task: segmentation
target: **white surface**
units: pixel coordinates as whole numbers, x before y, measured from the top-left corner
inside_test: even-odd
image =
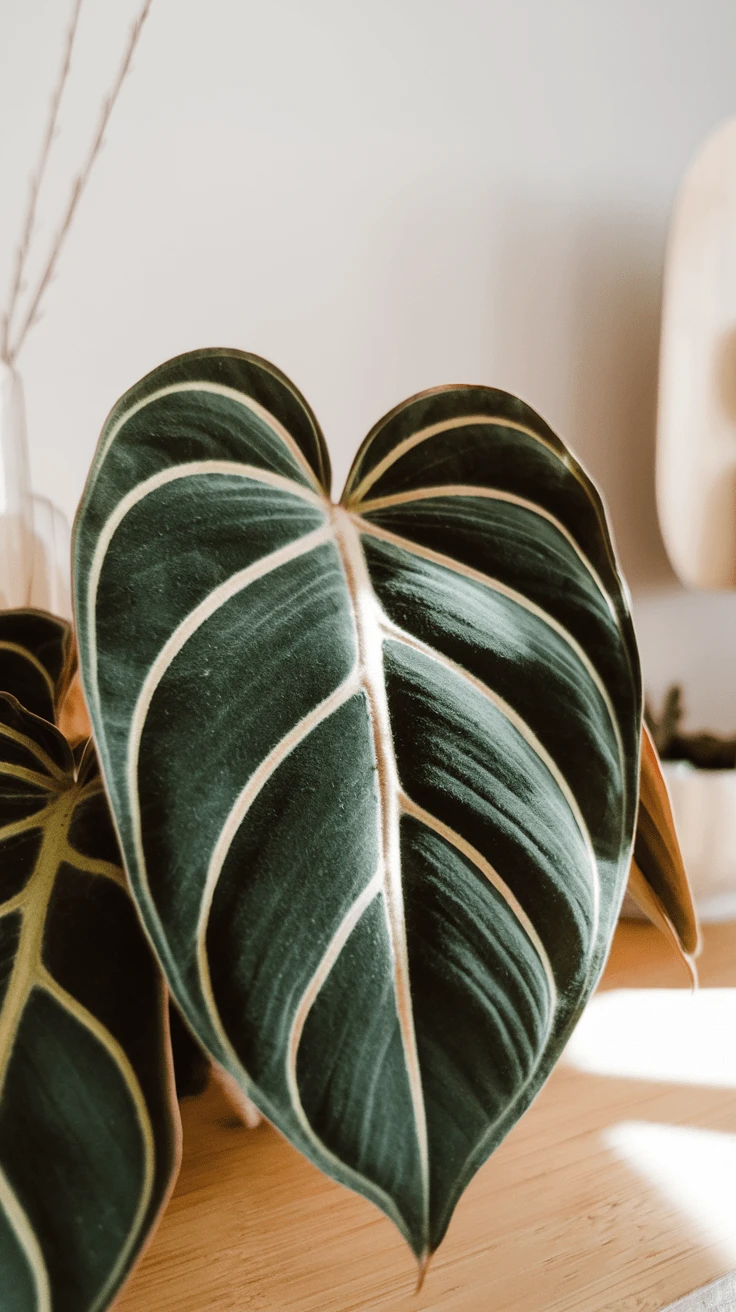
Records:
[[[736,1192],[732,1186],[736,1174],[736,1135],[697,1128],[642,1122],[624,1122],[605,1131],[603,1140],[649,1187],[653,1187],[671,1206],[673,1213],[689,1217],[694,1235],[702,1245],[715,1245],[729,1264],[736,1263]]]
[[[640,989],[607,990],[598,993],[591,999],[565,1050],[564,1063],[593,1074],[624,1079],[736,1089],[736,1044],[723,1039],[736,1033],[736,990],[703,988],[694,992],[684,989]]]
[[[729,1039],[736,1030],[736,991],[727,988],[669,989],[622,989],[599,992],[591,999],[564,1052],[563,1063],[589,1074],[650,1085],[653,1089],[677,1085],[736,1091],[736,1047]],[[664,1200],[674,1216],[687,1216],[696,1242],[717,1247],[727,1264],[736,1264],[736,1135],[704,1128],[640,1120],[617,1123],[604,1131],[604,1143],[640,1178],[642,1189],[652,1190]],[[721,1312],[736,1305],[724,1300],[729,1286],[719,1283],[676,1306],[679,1312]],[[717,1293],[722,1301],[706,1301]]]
[[[736,6],[728,0],[428,0],[273,0],[266,5],[244,0],[155,0],[144,40],[46,308],[23,357],[35,487],[72,513],[104,415],[120,393],[150,367],[180,351],[204,344],[232,344],[266,354],[291,375],[317,410],[331,446],[338,487],[363,434],[382,412],[415,390],[448,380],[490,383],[521,393],[573,445],[607,494],[622,560],[633,588],[648,682],[657,696],[672,678],[685,678],[693,722],[736,725],[736,681],[733,676],[736,596],[686,598],[673,579],[656,527],[653,480],[654,415],[662,256],[670,209],[680,178],[703,137],[736,109]],[[31,160],[36,151],[68,7],[62,0],[2,0],[0,21],[0,285],[6,285]],[[72,89],[43,215],[49,218],[60,182],[83,152],[89,118],[109,77],[136,0],[85,0]]]
[[[736,1308],[736,1276],[729,1275],[706,1286],[700,1290],[695,1291],[684,1298],[669,1306],[664,1312],[733,1312]]]

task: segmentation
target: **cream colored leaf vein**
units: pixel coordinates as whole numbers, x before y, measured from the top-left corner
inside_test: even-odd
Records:
[[[402,883],[399,826],[399,776],[394,750],[382,653],[381,612],[373,590],[358,531],[350,514],[341,506],[334,506],[333,522],[352,605],[356,634],[361,685],[366,696],[376,758],[378,850],[389,937],[392,952],[397,1013],[407,1073],[416,1132],[422,1185],[425,1234],[428,1242],[429,1216],[429,1149],[423,1086],[417,1046],[411,990]]]
[[[52,802],[29,815],[0,827],[0,844],[5,841],[23,832],[42,827],[54,803]]]
[[[33,871],[27,883],[18,906],[22,911],[21,929],[12,971],[0,1014],[0,1098],[19,1025],[31,992],[38,981],[41,965],[41,956],[46,916],[58,868],[58,853],[65,846],[74,806],[74,792],[70,790],[65,794],[61,794],[49,811],[43,830],[42,840]]]
[[[25,1258],[35,1287],[36,1301],[34,1312],[52,1312],[51,1291],[47,1267],[37,1237],[29,1220],[4,1172],[0,1168],[0,1209],[4,1212],[15,1235]]]
[[[245,1077],[249,1078],[232,1047],[224,1030],[213,993],[206,942],[207,931],[214,895],[225,862],[234,838],[256,798],[276,770],[296,748],[321,724],[360,691],[360,683],[356,669],[346,680],[294,726],[271,750],[245,784],[226,819],[211,856],[204,884],[196,934],[196,949],[200,986],[213,1025],[225,1049]]]
[[[190,393],[202,393],[222,397],[235,402],[264,423],[286,448],[295,462],[317,492],[323,492],[310,464],[293,436],[274,415],[254,399],[239,390],[218,383],[202,381],[186,381],[161,388],[138,401],[122,414],[107,434],[96,461],[93,475],[94,479],[109,450],[122,428],[137,414],[155,402],[166,397]]]
[[[26,767],[0,760],[0,775],[6,775],[20,780],[40,789],[49,790],[57,786],[57,782],[46,775],[32,770]]]
[[[415,543],[411,540],[374,525],[358,516],[353,516],[354,522],[361,533],[393,545],[410,554],[447,569],[467,579],[481,584],[505,597],[535,616],[556,633],[572,651],[583,666],[594,685],[605,707],[617,745],[620,766],[625,776],[625,753],[617,716],[609,694],[597,669],[583,648],[569,631],[553,616],[523,594],[485,573],[434,550]]]
[[[116,532],[132,509],[149,496],[170,483],[190,477],[217,475],[232,476],[287,492],[320,509],[325,510],[324,494],[313,492],[285,477],[257,467],[231,461],[208,460],[185,463],[160,471],[132,488],[120,501],[102,528],[92,556],[87,584],[87,621],[89,626],[87,684],[99,715],[99,692],[97,676],[98,661],[96,635],[96,603],[100,577],[108,549]]]
[[[127,884],[122,867],[111,862],[90,857],[82,853],[71,844],[67,843],[60,858],[82,872],[108,879],[127,890]]]
[[[516,506],[548,522],[565,540],[575,554],[599,593],[614,622],[618,625],[618,612],[598,573],[572,534],[561,521],[537,503],[517,495],[500,490],[472,485],[448,484],[425,488],[376,499],[360,506],[361,517],[373,510],[414,503],[425,500],[441,500],[445,498],[474,498],[502,502]],[[376,527],[367,521],[362,520],[363,530],[367,532]]]
[[[317,727],[362,689],[357,666],[350,677],[306,716],[276,745],[249,779],[235,803],[220,834],[208,868],[197,932],[197,951],[200,985],[213,1027],[234,1070],[239,1070],[241,1081],[251,1082],[224,1029],[213,993],[206,942],[207,931],[214,894],[232,842],[254,801],[276,769]],[[368,1191],[405,1234],[407,1229],[393,1199],[374,1183],[338,1159],[314,1131],[302,1106],[296,1076],[297,1051],[306,1019],[317,996],[353,929],[377,894],[384,891],[385,877],[381,866],[369,883],[348,910],[330,942],[300,1001],[293,1019],[286,1054],[286,1073],[292,1107],[302,1129],[323,1161],[328,1161],[339,1176],[364,1193]]]
[[[131,824],[136,868],[141,892],[145,895],[150,914],[159,927],[159,933],[164,936],[150,891],[143,848],[140,807],[138,795],[138,769],[141,741],[151,702],[160,683],[172,663],[198,629],[228,601],[253,583],[308,553],[332,539],[331,525],[327,524],[280,548],[231,576],[209,594],[177,627],[163,646],[149,670],[141,689],[131,719],[127,752],[127,788],[131,812]]]
[[[34,829],[43,828],[50,817],[56,804],[52,802],[31,816],[4,826],[0,831],[0,843],[23,832],[29,832]],[[28,897],[28,884],[16,894],[0,904],[0,919],[24,908]]]
[[[466,1156],[462,1166],[457,1172],[455,1178],[456,1184],[452,1207],[457,1201],[468,1182],[498,1144],[493,1143],[494,1136],[497,1136],[499,1123],[505,1122],[506,1133],[521,1113],[512,1116],[513,1109],[522,1101],[536,1078],[546,1055],[546,1047],[541,1043],[526,1076],[500,1112],[487,1126],[480,1138]],[[451,1215],[452,1206],[449,1210]]]
[[[501,896],[522,928],[527,938],[532,945],[544,972],[549,994],[549,1012],[547,1020],[547,1034],[550,1030],[558,998],[557,987],[551,963],[543,943],[532,921],[510,888],[491,864],[480,852],[449,826],[417,804],[402,790],[400,797],[402,811],[419,821],[423,826],[432,830],[468,859],[485,877]]]
[[[287,1082],[292,1110],[306,1139],[312,1146],[320,1161],[334,1171],[338,1178],[361,1193],[368,1196],[388,1214],[410,1243],[411,1237],[393,1198],[373,1181],[338,1158],[316,1133],[304,1111],[296,1078],[296,1057],[303,1027],[314,1000],[353,930],[369,905],[383,889],[383,875],[379,870],[348,910],[329,945],[298,1007],[292,1023],[285,1059]],[[224,1031],[213,999],[211,1000],[212,1018],[231,1072],[238,1072],[240,1087],[259,1098],[259,1090],[248,1074]]]
[[[22,908],[25,904],[25,891],[23,888],[20,892],[9,898],[0,906],[0,919],[7,916]]]
[[[401,441],[376,464],[353,491],[349,492],[346,503],[351,509],[361,501],[366,493],[394,463],[417,446],[443,433],[471,426],[501,427],[522,433],[550,451],[558,461],[580,481],[580,474],[569,456],[527,425],[500,415],[473,414],[457,416],[437,422],[417,431]],[[374,439],[381,430],[380,426],[373,433]]]
[[[337,1158],[319,1137],[310,1123],[302,1104],[297,1077],[297,1057],[305,1023],[318,995],[353,931],[369,906],[384,889],[384,872],[379,869],[347,911],[329,943],[301,998],[293,1018],[288,1041],[286,1059],[286,1072],[291,1104],[303,1132],[322,1158],[330,1163],[337,1176],[347,1183],[351,1183],[361,1192],[368,1190],[401,1231],[408,1237],[406,1225],[393,1199],[385,1191]]]
[[[556,762],[529,725],[515,709],[486,684],[450,658],[392,622],[387,616],[382,615],[381,628],[385,636],[420,653],[473,688],[494,705],[519,734],[546,768],[566,802],[580,835],[588,862],[592,902],[592,920],[589,953],[596,947],[600,909],[600,879],[597,861],[588,829],[574,793]]]
[[[124,1269],[149,1205],[153,1187],[155,1154],[153,1132],[144,1097],[134,1070],[126,1053],[101,1022],[51,976],[41,959],[47,912],[61,860],[70,860],[79,868],[110,877],[114,868],[107,862],[86,861],[68,842],[69,827],[79,798],[76,790],[71,788],[49,807],[40,848],[33,871],[24,890],[13,901],[15,908],[22,911],[21,929],[11,976],[0,1013],[0,1097],[20,1023],[33,989],[39,988],[46,992],[93,1035],[113,1060],[126,1086],[140,1129],[144,1159],[143,1175],[139,1199],[129,1234],[116,1263],[116,1271]],[[10,903],[3,910],[7,913]]]
[[[258,368],[268,374],[289,391],[301,411],[302,415],[306,417],[313,434],[320,461],[320,467],[325,483],[327,471],[324,464],[323,441],[321,434],[314,417],[302,397],[289,378],[269,362],[260,357],[252,357]]]
[[[120,883],[122,873],[109,862],[99,862],[86,858],[69,843],[68,834],[73,814],[79,802],[79,793],[73,787],[62,793],[38,815],[28,818],[26,828],[41,827],[42,839],[32,872],[24,888],[0,907],[0,917],[16,911],[22,911],[21,929],[9,982],[0,1012],[0,1097],[18,1029],[31,992],[46,975],[42,960],[42,946],[49,904],[60,864],[65,859],[78,868]]]
[[[321,724],[361,690],[357,667],[344,682],[289,731],[272,750],[249,779],[235,803],[223,827],[208,868],[196,937],[200,985],[211,1022],[231,1071],[238,1072],[240,1084],[257,1097],[259,1092],[230,1041],[221,1020],[212,987],[206,944],[207,929],[214,895],[223,866],[235,835],[256,798],[268,780],[288,756]],[[367,907],[383,888],[383,876],[380,869],[349,909],[325,952],[322,960],[303,997],[295,1015],[285,1058],[287,1079],[293,1110],[303,1131],[323,1161],[329,1162],[341,1178],[363,1193],[368,1193],[392,1218],[399,1229],[406,1234],[406,1227],[393,1199],[373,1182],[338,1159],[314,1131],[302,1106],[295,1075],[296,1053],[304,1022],[312,1003],[351,932]]]
[[[38,963],[35,983],[91,1034],[106,1051],[121,1075],[138,1123],[143,1152],[143,1169],[137,1205],[126,1238],[121,1247],[114,1265],[94,1303],[94,1307],[105,1307],[109,1293],[115,1288],[130,1259],[132,1251],[140,1235],[153,1194],[155,1171],[155,1146],[154,1133],[144,1095],[135,1071],[125,1050],[99,1020],[59,984],[43,965]]]
[[[84,802],[97,795],[104,793],[104,785],[99,777],[82,786],[77,795],[77,804],[80,805]]]
[[[4,737],[20,745],[38,760],[53,778],[60,780],[65,778],[67,771],[56,763],[34,740],[25,734],[5,724],[0,724],[0,737]]]
[[[6,640],[0,640],[0,650],[8,651],[19,655],[31,665],[42,678],[49,692],[52,704],[53,705],[55,701],[56,692],[53,681],[48,671],[37,657],[25,646]]]

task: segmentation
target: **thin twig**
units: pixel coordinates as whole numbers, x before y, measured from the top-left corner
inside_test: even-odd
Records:
[[[94,164],[104,145],[104,135],[124,81],[129,72],[134,52],[153,0],[145,0],[141,10],[131,29],[129,40],[116,79],[110,92],[104,101],[97,131],[82,169],[73,182],[67,208],[61,225],[53,242],[47,262],[39,280],[23,323],[8,353],[8,358],[13,361],[20,350],[31,327],[37,322],[40,303],[47,288],[53,277],[61,250],[74,218],[77,206],[85,188]]]
[[[58,80],[51,99],[47,123],[36,170],[30,181],[28,204],[20,243],[16,253],[14,273],[7,308],[2,321],[2,338],[0,344],[0,356],[10,363],[9,340],[11,325],[23,283],[23,275],[35,226],[38,198],[45,172],[51,147],[56,134],[59,109],[69,73],[82,0],[74,0],[70,24],[66,36],[61,67]]]

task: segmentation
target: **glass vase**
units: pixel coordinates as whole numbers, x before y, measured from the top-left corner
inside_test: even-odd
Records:
[[[5,362],[0,361],[0,609],[29,606],[33,561],[33,536],[24,399],[21,379],[17,372]]]

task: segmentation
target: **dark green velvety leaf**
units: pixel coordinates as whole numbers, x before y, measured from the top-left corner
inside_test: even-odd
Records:
[[[169,1002],[169,1026],[176,1092],[179,1099],[196,1096],[204,1092],[209,1082],[211,1064],[206,1054],[182,1019],[175,1005]]]
[[[627,881],[636,811],[641,709],[638,661],[629,613],[599,497],[571,455],[533,411],[505,393],[473,386],[441,389],[406,402],[377,426],[359,453],[340,506],[330,503],[326,452],[316,421],[291,384],[257,357],[212,351],[182,357],[150,375],[118,403],[103,433],[75,528],[75,588],[84,686],[133,887],[178,1004],[201,1041],[293,1143],[328,1173],[371,1199],[395,1221],[421,1261],[439,1244],[463,1188],[540,1090],[599,976]]]
[[[0,612],[0,691],[15,695],[26,709],[55,723],[58,708],[74,672],[75,656],[71,626],[64,620],[45,612],[28,608]]]
[[[52,724],[27,712],[13,696],[0,695],[0,1272],[0,1312],[104,1312],[131,1267],[168,1194],[178,1159],[178,1127],[167,1053],[166,995],[158,967],[145,941],[121,869],[119,852],[91,742],[77,764],[64,738]]]

